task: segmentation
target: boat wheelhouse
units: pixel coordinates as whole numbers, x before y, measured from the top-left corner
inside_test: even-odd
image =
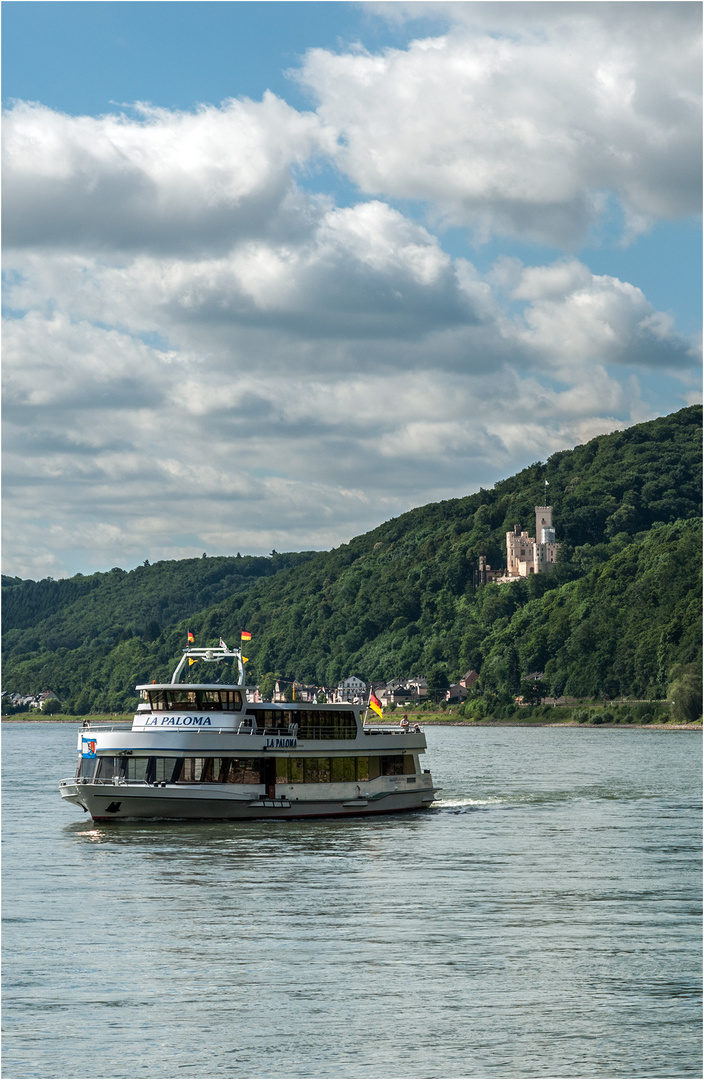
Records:
[[[252,702],[248,700],[241,650],[230,650],[222,641],[217,648],[186,648],[170,682],[139,685],[140,702],[131,725],[95,725],[86,720],[78,735],[78,764],[75,776],[59,781],[60,794],[99,821],[129,818],[212,819],[293,818],[387,813],[428,807],[437,794],[430,773],[420,765],[427,743],[421,729],[383,723],[364,723],[361,705],[342,703],[325,704]],[[183,667],[197,662],[237,663],[238,681],[231,684],[178,682]]]

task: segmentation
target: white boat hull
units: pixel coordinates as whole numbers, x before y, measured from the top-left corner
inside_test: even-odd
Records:
[[[221,820],[286,819],[321,817],[341,817],[390,813],[427,808],[434,801],[436,789],[424,786],[410,789],[400,787],[355,798],[317,798],[277,796],[273,799],[258,793],[227,793],[201,787],[188,789],[170,785],[160,786],[89,784],[64,781],[60,787],[61,797],[88,812],[93,820],[102,822],[123,819]]]

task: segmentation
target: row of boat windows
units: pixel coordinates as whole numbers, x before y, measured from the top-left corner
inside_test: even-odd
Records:
[[[298,724],[297,736],[301,739],[355,739],[357,734],[356,714],[351,710],[325,710],[248,708],[247,712],[252,714],[256,719],[258,728],[263,728],[267,731],[288,731],[290,724]]]
[[[181,688],[170,690],[161,689],[155,690],[148,690],[146,694],[153,711],[242,711],[242,696],[240,691],[234,690],[189,690]]]
[[[258,728],[269,730],[288,730],[291,724],[298,724],[298,736],[303,739],[348,739],[356,737],[357,731],[355,715],[352,710],[333,710],[277,709],[249,708],[247,712],[256,718]],[[242,711],[241,691],[233,690],[196,689],[190,690],[184,688],[168,689],[159,688],[158,690],[147,690],[146,694],[152,711]]]
[[[395,755],[356,757],[276,758],[230,758],[208,757],[178,758],[104,756],[96,759],[85,758],[80,760],[78,775],[85,779],[110,780],[116,776],[129,781],[143,781],[149,783],[188,783],[261,784],[273,782],[275,776],[276,783],[318,783],[368,781],[380,776],[399,775],[414,775],[416,770],[413,755]]]

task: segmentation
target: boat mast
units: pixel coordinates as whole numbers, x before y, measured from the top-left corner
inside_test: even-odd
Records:
[[[239,674],[239,685],[244,685],[245,680],[244,673],[244,668],[241,649],[229,649],[223,644],[217,647],[203,648],[188,648],[183,650],[183,654],[171,678],[171,684],[178,682],[178,678],[187,660],[210,662],[220,662],[229,658],[235,658],[238,664]]]

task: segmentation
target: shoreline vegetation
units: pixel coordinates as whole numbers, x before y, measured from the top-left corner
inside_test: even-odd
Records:
[[[634,716],[631,712],[624,715],[625,707],[616,705],[609,708],[591,706],[561,707],[546,706],[520,709],[521,716],[514,714],[508,717],[464,717],[455,706],[431,711],[409,709],[405,712],[411,724],[430,726],[496,727],[538,728],[549,727],[613,727],[661,730],[702,730],[702,720],[683,722],[670,717],[666,703],[653,703],[655,707],[649,715]],[[69,723],[79,725],[86,719],[95,724],[132,723],[133,714],[97,714],[83,717],[58,713],[44,716],[35,712],[1,715],[2,723]],[[367,723],[396,725],[404,714],[399,708],[394,716],[387,715],[382,721],[367,715]]]
[[[271,552],[269,556],[206,555],[66,578],[35,581],[3,576],[3,686],[23,697],[53,691],[62,715],[115,717],[134,710],[135,684],[168,681],[190,633],[200,646],[236,640],[245,626],[253,644],[246,680],[269,699],[277,681],[287,689],[336,687],[353,675],[377,687],[422,674],[431,697],[456,687],[465,674],[479,673],[457,719],[470,722],[563,723],[590,723],[656,723],[666,698],[678,723],[698,722],[701,714],[701,406],[691,406],[674,414],[595,438],[468,496],[417,507],[329,551]],[[503,584],[488,580],[480,567],[504,567],[507,533],[529,526],[546,496],[552,501],[559,548],[553,569]],[[549,699],[567,702],[543,716],[539,711]],[[449,707],[435,722],[455,722]],[[423,705],[422,721],[441,709]],[[517,707],[519,697],[536,712]],[[400,702],[416,712],[418,701]],[[220,681],[233,681],[224,669]]]

